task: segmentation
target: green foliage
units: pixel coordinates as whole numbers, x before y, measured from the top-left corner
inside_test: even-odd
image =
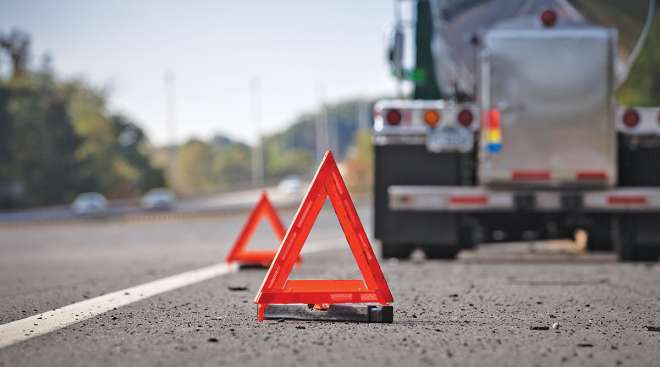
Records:
[[[170,176],[173,188],[180,194],[187,195],[203,192],[208,192],[215,188],[215,178],[213,173],[214,156],[213,151],[210,145],[204,142],[197,140],[191,140],[180,147],[177,151],[173,167]]]
[[[106,96],[104,92],[91,87],[82,80],[59,82],[48,66],[38,71],[29,70],[22,65],[13,66],[13,73],[0,80],[0,208],[6,208],[68,203],[81,191],[99,191],[111,197],[120,197],[137,195],[150,188],[164,185],[164,179],[161,171],[153,167],[147,155],[148,142],[143,131],[125,116],[111,114],[107,110]],[[15,47],[11,44],[2,47],[26,53],[29,45],[24,45],[26,37],[17,37],[21,47]],[[22,62],[26,58],[22,54],[12,58]]]
[[[352,191],[370,191],[373,186],[373,154],[372,135],[370,131],[362,131],[357,134],[355,145],[349,151],[345,163],[345,176],[347,184]]]
[[[232,141],[226,138],[218,137],[209,142],[194,139],[189,141],[179,147],[174,154],[173,164],[169,167],[168,176],[173,188],[178,194],[186,196],[204,194],[220,190],[239,187],[248,184],[251,179],[251,156],[250,147],[244,144]]]
[[[327,114],[328,129],[330,134],[329,139],[333,145],[333,153],[338,160],[343,160],[347,152],[354,142],[354,138],[359,126],[360,114],[365,112],[364,107],[370,113],[373,101],[362,99],[353,99],[326,106],[325,112],[319,111],[303,114],[293,120],[290,126],[280,133],[274,134],[267,138],[265,143],[267,155],[278,154],[283,151],[295,150],[299,156],[303,152],[313,159],[316,154],[316,134],[317,122],[326,120],[323,114]],[[372,120],[370,114],[366,117],[368,128]],[[276,157],[267,159],[278,159]],[[337,144],[332,143],[333,139]]]
[[[251,156],[250,147],[243,144],[236,143],[226,145],[220,148],[216,149],[213,164],[213,170],[216,174],[215,178],[220,188],[232,188],[245,183],[251,179]]]
[[[21,82],[21,85],[9,84],[2,86],[3,93],[8,97],[0,108],[2,117],[2,124],[8,132],[2,167],[2,186],[6,188],[13,184],[19,184],[23,192],[30,193],[20,202],[16,199],[9,201],[4,194],[3,207],[11,207],[18,204],[35,205],[46,203],[55,203],[61,200],[70,200],[76,193],[80,177],[78,171],[80,166],[74,155],[80,141],[72,129],[65,102],[52,86],[39,84],[27,85]]]
[[[649,32],[647,41],[632,69],[628,79],[618,90],[618,99],[620,104],[632,106],[660,106],[660,15],[656,14],[653,24]]]
[[[286,146],[285,141],[286,137],[282,134],[276,134],[264,140],[265,164],[266,175],[268,178],[279,179],[292,174],[301,175],[306,176],[313,168],[315,162],[312,154],[308,151],[304,149],[298,149]]]

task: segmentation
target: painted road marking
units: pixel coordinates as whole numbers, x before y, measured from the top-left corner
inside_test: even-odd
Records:
[[[0,325],[0,349],[32,338],[52,332],[99,315],[108,311],[137,302],[156,295],[194,284],[220,276],[235,273],[239,267],[233,264],[220,263],[171,276],[83,301]],[[330,240],[309,242],[312,248],[304,253],[314,253],[337,249],[342,241]]]

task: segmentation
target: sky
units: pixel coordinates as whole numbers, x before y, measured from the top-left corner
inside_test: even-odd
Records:
[[[329,104],[346,98],[393,95],[396,83],[389,73],[385,58],[387,35],[393,23],[394,0],[282,0],[278,1],[258,0],[233,1],[223,0],[178,1],[80,0],[3,0],[0,6],[0,32],[7,32],[15,26],[32,36],[32,64],[37,65],[41,55],[47,52],[58,75],[65,78],[83,76],[95,86],[109,88],[111,109],[128,115],[141,125],[155,144],[182,142],[192,137],[207,138],[219,133],[248,142],[255,142],[257,134],[251,107],[251,85],[257,84],[260,116],[259,131],[269,133],[286,127],[298,114],[316,110],[323,100]],[[165,79],[168,72],[174,76],[175,132],[167,128],[167,96]]]

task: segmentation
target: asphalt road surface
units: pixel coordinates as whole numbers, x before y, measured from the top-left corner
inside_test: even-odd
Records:
[[[0,226],[0,345],[7,341],[12,322],[32,324],[19,330],[22,341],[6,343],[0,350],[0,366],[133,366],[232,365],[261,366],[319,365],[324,366],[349,365],[410,366],[424,365],[591,366],[659,366],[660,350],[660,266],[653,264],[618,264],[611,255],[580,254],[564,243],[485,246],[452,262],[414,260],[405,262],[387,261],[380,262],[394,296],[394,324],[366,324],[288,321],[257,321],[253,299],[265,274],[263,270],[236,271],[219,265],[244,222],[245,214],[192,218],[166,218]],[[293,275],[298,278],[355,278],[360,277],[331,210],[323,211],[306,245],[303,264]],[[265,224],[255,234],[254,247],[275,247],[277,242]],[[369,206],[360,206],[359,211],[366,228],[370,228]],[[89,310],[67,314],[74,304]],[[294,212],[281,212],[288,224]]]

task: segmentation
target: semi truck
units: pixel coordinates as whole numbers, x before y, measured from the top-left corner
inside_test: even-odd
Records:
[[[615,91],[623,83],[648,34],[654,17],[656,0],[416,0],[426,5],[430,22],[428,40],[432,58],[431,83],[438,85],[439,99],[407,98],[380,100],[374,106],[374,230],[385,258],[407,258],[418,248],[430,259],[453,259],[461,251],[485,243],[573,238],[580,229],[587,233],[586,248],[592,251],[615,251],[621,261],[656,261],[660,255],[660,108],[617,105]],[[397,28],[388,53],[396,74],[404,75],[403,55],[411,46],[404,32]]]

